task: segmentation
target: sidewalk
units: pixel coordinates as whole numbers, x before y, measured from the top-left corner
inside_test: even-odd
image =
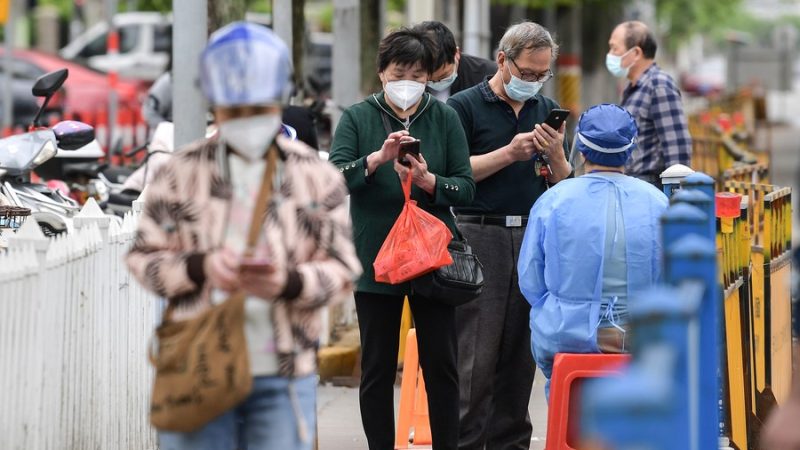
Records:
[[[318,387],[318,416],[319,446],[320,450],[368,450],[361,423],[357,388],[334,387],[330,385]],[[537,371],[529,408],[533,427],[533,435],[530,450],[543,450],[546,431],[546,418],[547,414],[543,386],[543,376]],[[399,400],[399,387],[395,387],[395,409]]]

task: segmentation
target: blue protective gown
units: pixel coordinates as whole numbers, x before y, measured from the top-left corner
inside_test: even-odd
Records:
[[[532,208],[520,253],[518,268],[520,290],[531,305],[530,322],[532,351],[536,363],[549,380],[555,353],[599,353],[596,330],[600,321],[601,305],[611,303],[610,299],[602,299],[604,260],[609,199],[616,197],[622,208],[626,251],[628,296],[655,284],[660,275],[661,253],[660,218],[669,204],[666,196],[650,184],[632,177],[613,174],[596,173],[562,181],[539,198]]]

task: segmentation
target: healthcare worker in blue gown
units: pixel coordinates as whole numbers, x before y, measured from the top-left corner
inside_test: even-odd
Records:
[[[666,196],[650,184],[623,174],[624,165],[636,147],[637,126],[632,116],[618,105],[602,104],[591,108],[582,115],[577,126],[575,144],[585,159],[586,175],[560,182],[541,196],[531,209],[518,263],[519,282],[522,293],[531,305],[530,322],[532,351],[536,363],[548,379],[545,389],[549,392],[549,382],[555,353],[620,353],[626,351],[627,304],[632,294],[655,284],[659,277],[661,261],[660,217],[669,204]]]

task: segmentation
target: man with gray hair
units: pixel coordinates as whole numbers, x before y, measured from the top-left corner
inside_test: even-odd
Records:
[[[485,278],[484,290],[476,301],[461,306],[456,310],[460,388],[460,449],[529,449],[532,430],[527,408],[536,369],[530,351],[529,306],[520,292],[516,267],[529,211],[536,200],[552,185],[571,175],[571,167],[566,159],[567,146],[563,125],[557,130],[543,123],[552,109],[559,108],[555,101],[538,93],[542,85],[553,77],[551,67],[559,48],[546,29],[532,21],[511,26],[501,40],[496,58],[497,70],[493,77],[453,96],[446,102],[458,112],[468,140],[472,170],[477,187],[472,206],[455,208],[459,228],[483,263]]]
[[[606,56],[606,67],[614,77],[628,79],[620,103],[637,121],[639,135],[637,149],[631,156],[625,168],[626,174],[646,181],[661,189],[660,173],[674,164],[691,165],[692,142],[678,87],[674,80],[654,62],[657,46],[653,33],[643,22],[629,21],[616,26],[609,39],[609,52]]]

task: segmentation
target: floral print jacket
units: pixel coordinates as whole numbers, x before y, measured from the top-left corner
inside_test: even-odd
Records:
[[[273,264],[287,268],[289,276],[286,288],[280,298],[272,300],[271,314],[280,375],[288,377],[312,374],[316,367],[316,351],[322,326],[320,308],[347,297],[362,269],[354,251],[347,202],[348,192],[341,174],[334,166],[320,159],[315,150],[281,136],[276,141],[280,155],[278,184],[268,207],[263,239],[269,247]],[[205,281],[203,262],[205,253],[219,247],[226,224],[231,188],[223,163],[225,151],[216,138],[194,142],[175,154],[147,188],[145,207],[139,222],[135,241],[126,258],[130,271],[144,286],[176,305],[172,320],[187,320],[211,306],[211,288]]]

